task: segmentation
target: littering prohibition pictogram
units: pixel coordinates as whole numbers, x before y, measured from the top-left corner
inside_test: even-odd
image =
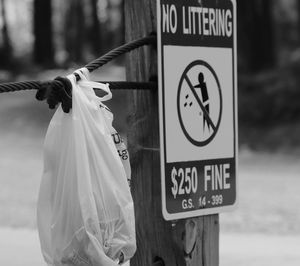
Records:
[[[196,60],[189,64],[185,69],[180,79],[177,95],[177,109],[180,125],[184,134],[189,141],[196,146],[204,146],[211,142],[216,135],[220,124],[222,113],[222,96],[220,83],[216,73],[212,67],[207,62],[200,60]]]

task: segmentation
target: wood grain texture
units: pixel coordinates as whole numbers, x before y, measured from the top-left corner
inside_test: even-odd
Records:
[[[150,266],[158,258],[162,258],[166,266],[187,265],[196,266],[218,266],[218,254],[219,228],[218,215],[200,217],[172,222],[164,221],[161,208],[161,191],[160,170],[159,137],[158,106],[158,91],[131,91],[128,100],[130,110],[128,140],[132,170],[132,191],[135,207],[137,239],[137,251],[131,262],[131,266]],[[125,35],[126,41],[137,39],[156,31],[156,0],[125,0]],[[157,76],[157,53],[154,47],[143,47],[129,54],[126,61],[126,75],[128,81],[148,81],[150,77]]]

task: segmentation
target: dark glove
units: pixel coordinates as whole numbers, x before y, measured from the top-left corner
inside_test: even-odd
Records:
[[[62,108],[65,113],[69,113],[69,112],[72,107],[72,85],[69,79],[64,77],[60,77],[55,78],[55,81],[51,81],[43,83],[42,82],[40,89],[37,91],[36,95],[36,99],[40,101],[47,100],[50,109],[55,109],[58,104],[61,103]]]

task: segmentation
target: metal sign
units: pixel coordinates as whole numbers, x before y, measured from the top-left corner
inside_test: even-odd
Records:
[[[160,122],[161,174],[163,215],[166,220],[170,220],[222,212],[231,209],[236,205],[237,195],[237,82],[236,47],[236,2],[232,0],[157,0],[157,7],[159,94]]]

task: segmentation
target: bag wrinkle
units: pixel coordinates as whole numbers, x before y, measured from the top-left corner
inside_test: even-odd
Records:
[[[81,74],[83,82],[76,82],[73,76],[69,77],[72,84],[72,111],[66,115],[59,106],[49,125],[45,139],[44,148],[44,169],[39,193],[37,214],[39,234],[43,256],[48,265],[57,266],[117,266],[119,261],[125,261],[131,258],[136,250],[133,202],[127,180],[130,180],[131,172],[128,151],[123,141],[114,137],[116,133],[120,137],[116,130],[112,127],[113,115],[101,101],[111,98],[111,93],[107,84],[98,85],[87,80],[85,76]],[[92,88],[96,86],[108,93],[101,98],[96,96]]]

